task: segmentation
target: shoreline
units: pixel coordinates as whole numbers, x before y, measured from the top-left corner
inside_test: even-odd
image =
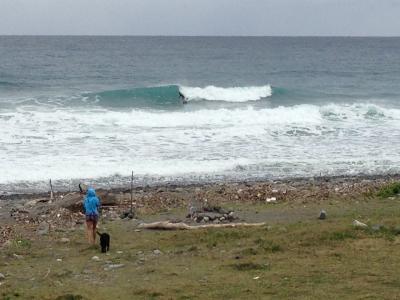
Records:
[[[193,181],[168,181],[163,183],[137,184],[134,183],[133,187],[133,191],[145,190],[147,193],[161,188],[168,189],[185,188],[183,189],[204,188],[215,186],[248,184],[252,185],[265,183],[270,184],[293,184],[297,185],[315,183],[328,182],[332,184],[339,183],[346,180],[351,182],[364,181],[379,181],[388,182],[392,180],[400,180],[400,174],[377,174],[369,175],[365,174],[349,175],[320,176],[302,177],[267,178],[241,179],[205,181],[201,182]],[[4,192],[0,190],[0,201],[5,200],[11,200],[34,199],[40,197],[45,197],[50,195],[50,189],[47,191],[41,191],[21,192],[17,191],[12,193]],[[108,191],[115,193],[125,192],[130,191],[130,184],[127,183],[123,185],[117,185],[106,188],[102,186],[96,187],[96,184],[88,184],[97,190]],[[54,193],[61,195],[80,191],[78,188],[79,179],[74,186],[76,188],[66,190],[64,189],[54,190]]]
[[[194,203],[201,206],[205,203],[216,206],[227,207],[238,205],[250,206],[254,204],[263,204],[269,205],[269,199],[274,199],[273,203],[285,203],[289,205],[302,205],[308,203],[319,203],[323,206],[332,201],[340,200],[351,203],[353,199],[366,199],[376,196],[376,192],[384,186],[400,180],[400,174],[394,175],[346,176],[297,178],[277,180],[263,180],[207,183],[166,184],[160,185],[134,186],[132,193],[135,212],[141,217],[177,209],[183,211],[187,210]],[[77,186],[75,191],[63,192],[54,191],[54,199],[50,200],[50,192],[40,193],[0,195],[0,224],[21,224],[25,226],[35,226],[43,222],[55,222],[56,227],[74,227],[79,225],[81,221],[80,207],[83,197],[80,193]],[[104,215],[106,219],[116,220],[130,208],[131,191],[129,186],[124,188],[95,189],[104,207]]]

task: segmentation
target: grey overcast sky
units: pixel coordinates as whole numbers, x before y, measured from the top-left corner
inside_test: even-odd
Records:
[[[330,35],[361,36],[400,36],[400,0],[0,0],[0,34],[15,35],[161,35]]]

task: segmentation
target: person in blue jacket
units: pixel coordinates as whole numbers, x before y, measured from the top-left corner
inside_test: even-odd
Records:
[[[87,191],[86,197],[84,199],[84,210],[86,218],[87,235],[88,241],[89,243],[94,244],[95,244],[96,234],[96,228],[98,220],[99,215],[100,201],[96,194],[95,190],[93,188],[89,188]]]

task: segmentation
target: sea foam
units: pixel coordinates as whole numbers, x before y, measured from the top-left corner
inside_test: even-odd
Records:
[[[346,174],[388,171],[400,171],[398,151],[400,144],[400,110],[369,104],[339,104],[319,105],[302,104],[300,105],[258,109],[250,105],[232,109],[227,108],[168,111],[133,109],[121,111],[102,108],[85,109],[66,107],[61,108],[55,107],[19,107],[14,111],[0,112],[0,157],[7,158],[2,161],[3,170],[0,174],[0,184],[20,182],[21,187],[33,181],[56,179],[105,178],[102,182],[107,183],[115,174],[128,175],[132,169],[135,175],[143,178],[147,176],[161,180],[179,178],[212,178],[216,176],[237,176],[241,178],[252,178],[260,176],[309,176],[313,174]]]
[[[260,100],[272,96],[272,89],[270,85],[265,85],[263,86],[234,87],[227,87],[227,88],[212,86],[208,86],[203,88],[199,87],[194,87],[182,86],[179,88],[181,93],[189,100],[211,100],[233,102],[240,102],[253,101]]]

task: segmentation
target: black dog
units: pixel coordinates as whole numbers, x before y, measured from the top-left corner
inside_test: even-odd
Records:
[[[100,241],[101,251],[103,253],[107,253],[105,252],[109,251],[110,245],[110,235],[106,233],[100,233],[97,231],[96,231],[97,233],[100,237]]]

